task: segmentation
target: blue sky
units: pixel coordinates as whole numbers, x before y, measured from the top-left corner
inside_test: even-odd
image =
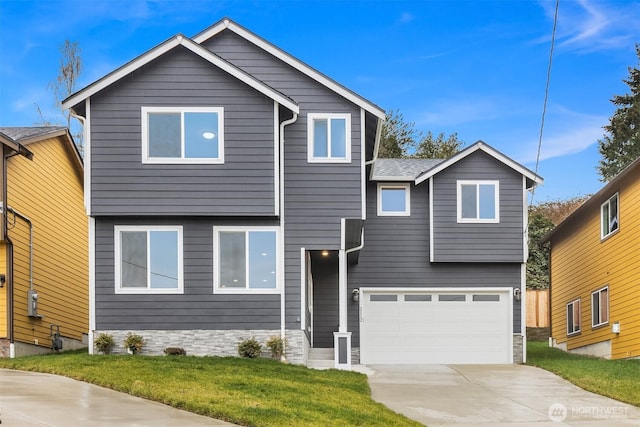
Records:
[[[421,131],[456,133],[468,145],[480,139],[534,170],[540,128],[555,1],[382,1],[272,1],[58,0],[0,0],[0,126],[27,126],[39,123],[36,103],[48,120],[61,120],[48,84],[56,78],[60,47],[66,39],[78,42],[84,67],[77,89],[83,87],[179,32],[190,37],[227,16],[388,111],[397,109]],[[638,66],[633,43],[640,42],[640,0],[561,0],[539,171],[546,183],[536,190],[534,202],[592,194],[602,186],[596,168],[599,157],[596,144],[614,109],[611,96],[627,93],[628,66]]]

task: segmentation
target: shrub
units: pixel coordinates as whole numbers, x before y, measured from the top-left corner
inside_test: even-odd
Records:
[[[284,354],[287,344],[287,339],[280,336],[275,335],[270,337],[266,344],[270,351],[273,358],[277,360],[281,360]]]
[[[262,346],[253,336],[252,338],[243,340],[238,347],[238,353],[241,357],[252,358],[256,358],[260,356],[262,350]]]
[[[145,340],[142,336],[129,332],[126,336],[123,342],[123,347],[131,352],[131,353],[136,354],[140,351],[145,344]]]
[[[115,342],[112,335],[105,333],[100,333],[94,340],[94,345],[96,349],[100,352],[104,354],[110,354],[111,350],[115,344]]]
[[[169,347],[164,349],[164,354],[168,356],[186,356],[186,351],[182,348],[173,347]]]

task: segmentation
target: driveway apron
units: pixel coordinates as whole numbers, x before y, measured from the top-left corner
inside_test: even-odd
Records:
[[[169,426],[232,426],[232,424],[180,410],[155,402],[132,396],[90,384],[55,375],[0,369],[0,420],[2,427],[71,426],[93,427],[98,426],[152,426],[156,427]]]
[[[554,426],[605,427],[640,426],[640,408],[588,392],[545,370],[525,365],[412,365],[399,366],[368,365],[368,374],[373,399],[408,417],[431,427],[485,426],[538,427]]]

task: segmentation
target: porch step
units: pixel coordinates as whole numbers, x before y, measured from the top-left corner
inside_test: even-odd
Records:
[[[309,357],[307,363],[307,367],[315,369],[329,369],[334,368],[334,348],[309,348]]]

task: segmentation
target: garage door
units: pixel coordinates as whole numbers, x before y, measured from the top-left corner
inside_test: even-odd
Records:
[[[361,364],[489,364],[512,363],[512,298],[510,289],[430,290],[425,289],[397,290],[361,289],[360,336]]]

